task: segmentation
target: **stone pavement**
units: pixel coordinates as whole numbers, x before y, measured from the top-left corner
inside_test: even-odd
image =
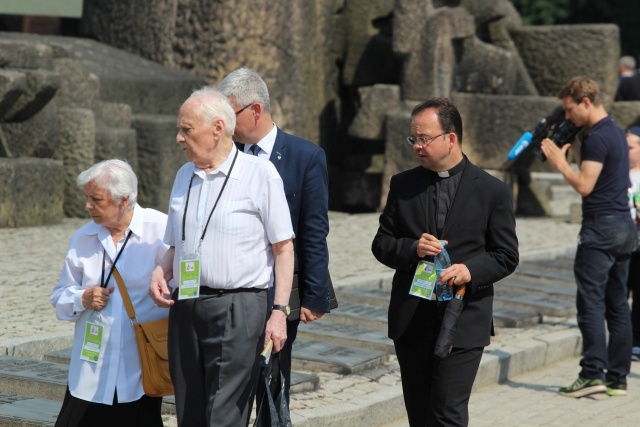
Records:
[[[500,328],[483,360],[472,399],[472,425],[554,425],[562,417],[544,418],[547,405],[582,408],[590,412],[605,412],[600,405],[588,405],[586,399],[575,401],[554,395],[555,388],[570,383],[578,372],[577,360],[566,358],[578,356],[580,338],[573,318],[545,318],[545,322],[534,327],[518,329]],[[73,330],[71,323],[57,321],[48,300],[52,286],[57,281],[71,233],[86,221],[77,219],[65,219],[60,225],[15,229],[0,229],[0,325],[0,354],[40,359],[45,352],[70,347]],[[321,387],[317,391],[294,394],[291,402],[292,418],[295,426],[379,426],[386,425],[403,426],[404,411],[397,363],[393,355],[385,365],[359,374],[343,375],[332,373],[319,373]],[[350,214],[331,212],[329,241],[331,274],[338,293],[346,288],[387,287],[393,272],[372,258],[370,244],[377,227],[378,214]],[[520,242],[521,261],[554,257],[574,250],[579,227],[557,218],[518,218],[517,231]],[[615,410],[625,413],[630,411],[629,403],[637,401],[632,383],[630,397],[618,399],[624,407]],[[507,408],[510,404],[531,410],[521,413],[513,409],[498,416],[498,408]],[[515,397],[526,390],[542,391],[534,397]],[[175,426],[175,418],[167,414],[165,426]],[[554,370],[546,380],[544,375],[550,368]],[[633,382],[639,377],[635,365]],[[504,385],[494,385],[509,380]],[[500,398],[492,399],[493,394]]]
[[[556,394],[558,387],[570,385],[576,378],[579,368],[579,358],[566,358],[547,367],[517,376],[503,384],[486,386],[471,396],[470,405],[470,427],[522,427],[545,426],[579,427],[602,426],[631,427],[640,425],[640,363],[636,362],[632,363],[632,372],[628,379],[629,395],[625,397],[610,397],[605,394],[599,394],[579,399],[567,398]]]

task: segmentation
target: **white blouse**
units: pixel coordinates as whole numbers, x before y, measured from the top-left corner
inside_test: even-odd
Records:
[[[86,401],[111,405],[117,388],[118,402],[124,403],[137,400],[144,395],[141,380],[141,371],[134,329],[127,315],[115,278],[112,275],[106,287],[114,289],[105,308],[98,313],[91,309],[84,310],[80,298],[87,288],[100,285],[104,256],[105,264],[105,281],[111,269],[111,265],[126,238],[122,238],[116,247],[107,228],[91,221],[77,230],[72,237],[59,281],[54,287],[49,301],[55,308],[58,319],[76,322],[68,381],[70,392],[73,396]],[[123,278],[139,321],[143,322],[160,319],[168,316],[169,309],[156,307],[148,294],[151,273],[168,248],[162,241],[165,231],[167,216],[161,212],[136,205],[132,219],[125,235],[131,230],[132,234],[116,264]],[[87,320],[94,322],[99,316],[103,329],[103,341],[98,364],[80,359]]]

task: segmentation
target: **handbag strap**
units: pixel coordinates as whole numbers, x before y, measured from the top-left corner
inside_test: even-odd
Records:
[[[119,291],[122,297],[123,302],[128,316],[133,324],[138,323],[133,306],[130,299],[128,292],[121,276],[118,270],[114,266],[113,271],[113,276],[117,283]]]

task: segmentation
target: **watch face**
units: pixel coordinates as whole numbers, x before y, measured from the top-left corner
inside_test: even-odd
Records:
[[[279,305],[274,305],[273,308],[275,310],[279,310],[285,313],[285,314],[287,317],[290,313],[290,308],[289,306]]]

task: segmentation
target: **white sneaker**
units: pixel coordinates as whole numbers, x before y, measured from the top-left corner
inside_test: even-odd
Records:
[[[640,347],[638,347],[634,346],[633,348],[632,346],[632,360],[635,361],[640,361]]]

